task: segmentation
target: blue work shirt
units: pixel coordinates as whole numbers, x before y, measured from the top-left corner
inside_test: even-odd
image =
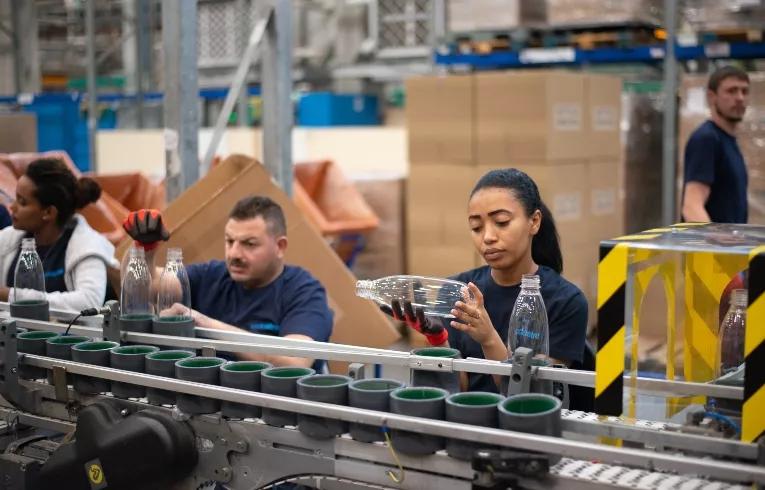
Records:
[[[541,291],[548,317],[550,356],[561,361],[581,362],[584,354],[588,315],[588,306],[586,298],[577,287],[546,266],[539,266],[537,274],[540,278]],[[503,342],[507,343],[510,317],[517,297],[520,291],[520,284],[509,286],[498,285],[491,276],[490,266],[483,266],[457,275],[451,278],[465,283],[472,282],[477,286],[484,296],[484,305],[494,326]],[[449,325],[448,329],[450,346],[461,351],[462,357],[484,358],[480,344],[471,338],[468,334],[455,329]],[[498,392],[497,387],[491,375],[468,373],[468,390]]]
[[[280,336],[295,334],[305,335],[317,341],[327,342],[332,332],[333,314],[328,305],[325,289],[310,273],[300,267],[287,265],[280,276],[264,287],[248,289],[232,280],[223,261],[214,261],[188,265],[187,270],[191,288],[191,307],[203,314],[253,333]],[[316,361],[314,368],[322,368],[324,363]]]
[[[710,192],[705,208],[712,222],[723,223],[747,223],[748,215],[747,187],[748,181],[746,165],[735,138],[720,128],[713,121],[708,120],[695,130],[689,139],[685,149],[684,168],[684,183],[699,182],[710,186]]]
[[[7,227],[12,225],[12,220],[10,214],[8,210],[4,205],[0,204],[0,229]]]

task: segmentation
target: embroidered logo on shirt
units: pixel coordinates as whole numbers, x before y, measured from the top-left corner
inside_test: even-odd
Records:
[[[58,277],[63,276],[65,272],[63,268],[58,268],[60,269],[50,270],[52,271],[47,271],[44,273],[44,277],[49,278]]]
[[[250,331],[254,333],[269,334],[279,334],[280,329],[279,325],[271,323],[250,323],[249,326]]]

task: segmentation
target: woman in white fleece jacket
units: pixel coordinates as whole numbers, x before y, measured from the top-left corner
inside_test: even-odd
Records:
[[[31,163],[17,184],[16,199],[10,207],[13,226],[0,230],[0,301],[13,301],[12,286],[22,238],[33,236],[45,271],[46,295],[51,308],[78,311],[86,308],[101,306],[104,302],[107,285],[107,267],[119,267],[114,255],[114,247],[105,238],[90,227],[84,218],[74,212],[99,199],[101,190],[98,184],[92,179],[85,177],[78,180],[65,164],[57,159],[40,159]]]

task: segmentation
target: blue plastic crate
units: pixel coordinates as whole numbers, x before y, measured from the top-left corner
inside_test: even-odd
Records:
[[[42,152],[54,150],[62,150],[67,152],[81,171],[88,171],[90,167],[90,157],[88,147],[88,134],[86,121],[80,110],[80,96],[76,94],[42,94],[34,96],[30,101],[20,101],[24,111],[35,113],[37,117],[38,151]]]
[[[380,125],[378,97],[373,95],[353,94],[335,94],[328,92],[314,92],[302,95],[298,103],[297,122],[299,126],[323,127],[332,126],[355,126]]]

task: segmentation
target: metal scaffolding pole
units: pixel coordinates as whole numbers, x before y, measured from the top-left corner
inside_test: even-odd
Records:
[[[239,46],[240,54],[244,55],[247,49],[249,29],[249,21],[250,17],[249,12],[251,5],[248,0],[237,0],[236,5],[236,11],[238,14],[238,23],[237,27],[238,31]],[[242,90],[240,91],[237,103],[238,126],[242,127],[248,127],[248,101],[247,78],[248,70],[245,74]]]
[[[144,95],[146,88],[146,76],[149,71],[148,67],[150,59],[151,43],[150,45],[151,33],[149,19],[151,5],[148,0],[130,0],[135,2],[135,6],[134,10],[135,16],[135,50],[136,56],[135,69],[136,119],[138,128],[142,129],[145,125],[144,114]]]
[[[675,53],[675,46],[677,15],[677,0],[664,0],[664,26],[666,30],[666,38],[664,62],[664,88],[665,98],[663,118],[663,153],[662,176],[662,224],[667,225],[676,221],[675,206],[675,196],[677,155],[676,151],[677,139],[677,101],[678,79],[677,59]]]
[[[261,74],[263,106],[263,144],[265,165],[285,192],[291,196],[292,192],[292,173],[291,134],[293,123],[293,117],[291,96],[292,88],[292,2],[288,0],[272,0],[274,7],[274,14],[266,30]]]
[[[98,172],[98,165],[96,151],[97,109],[97,91],[95,45],[95,0],[86,0],[85,7],[86,47],[87,77],[88,109],[87,125],[88,131],[88,144],[89,150],[91,171]]]
[[[199,179],[198,135],[199,123],[199,108],[197,76],[197,2],[182,0],[162,0],[162,33],[163,37],[165,77],[164,81],[165,91],[163,106],[164,112],[166,180],[167,197],[170,202]]]
[[[216,122],[213,133],[202,163],[202,168],[205,172],[210,166],[227,126],[228,121],[235,104],[244,85],[247,73],[256,56],[259,47],[265,35],[267,27],[272,20],[273,10],[269,5],[260,11],[259,17],[250,34],[247,45],[233,79]],[[268,66],[263,69],[268,72]]]
[[[14,52],[14,87],[17,94],[26,93],[38,93],[41,88],[37,19],[35,2],[29,1],[18,1],[10,0],[12,26],[13,32],[12,40]]]

